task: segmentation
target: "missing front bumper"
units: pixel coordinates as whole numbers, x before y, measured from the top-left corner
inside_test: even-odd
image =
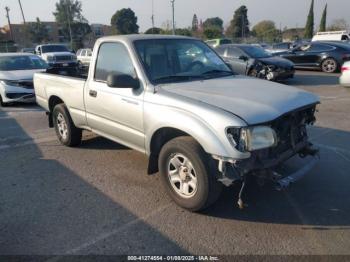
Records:
[[[289,175],[283,177],[283,175],[278,173],[278,172],[273,171],[274,175],[277,179],[275,180],[277,185],[276,187],[279,191],[283,188],[289,187],[291,184],[296,182],[302,178],[310,172],[315,166],[315,165],[319,162],[320,158],[318,154],[314,156],[309,156],[308,159],[307,164],[303,166],[303,167]],[[283,178],[278,178],[281,177]]]

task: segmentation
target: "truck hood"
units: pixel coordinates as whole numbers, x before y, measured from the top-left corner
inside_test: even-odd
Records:
[[[14,80],[12,81],[21,80],[33,80],[33,77],[35,73],[41,72],[45,72],[45,69],[37,69],[33,70],[23,70],[5,71],[0,71],[0,80]]]
[[[73,56],[74,54],[70,52],[52,52],[48,53],[45,53],[44,52],[43,57],[52,56]]]
[[[232,76],[223,78],[200,81],[182,83],[166,84],[161,86],[160,89],[169,92],[205,103],[217,107],[234,114],[245,120],[250,125],[268,122],[274,120],[284,114],[299,108],[312,104],[319,103],[319,98],[313,94],[293,87],[263,80],[256,79],[243,76]]]

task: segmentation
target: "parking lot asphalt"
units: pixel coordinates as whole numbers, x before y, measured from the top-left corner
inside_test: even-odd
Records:
[[[338,75],[309,71],[298,71],[296,77],[287,83],[318,94],[322,101],[317,114],[318,122],[311,130],[312,141],[321,148],[321,160],[309,175],[285,191],[276,191],[270,184],[260,188],[253,186],[246,190],[244,197],[249,206],[241,211],[236,206],[238,186],[226,189],[216,205],[201,213],[190,213],[176,206],[166,194],[161,184],[159,175],[146,176],[147,159],[144,155],[102,138],[86,132],[80,148],[66,148],[59,144],[53,130],[48,128],[45,114],[39,107],[18,105],[0,109],[0,254],[14,255],[115,254],[213,254],[217,255],[240,254],[298,255],[303,254],[335,254],[350,255],[350,90],[338,86]]]

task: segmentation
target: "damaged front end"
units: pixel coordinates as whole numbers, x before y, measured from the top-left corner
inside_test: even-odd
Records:
[[[247,176],[255,176],[261,181],[267,179],[275,182],[277,190],[287,187],[292,183],[298,180],[308,173],[318,161],[319,157],[319,150],[310,143],[307,131],[307,126],[315,124],[315,117],[316,105],[312,105],[286,114],[275,120],[262,125],[239,129],[235,128],[231,128],[227,129],[227,136],[233,146],[238,150],[242,152],[250,152],[250,158],[242,160],[227,159],[214,156],[214,159],[218,160],[220,175],[219,181],[228,186],[232,185],[235,181],[242,181],[242,187],[240,192],[238,204],[243,209],[243,202],[241,197]],[[286,162],[295,156],[299,156],[304,161],[304,165],[291,173],[285,172],[284,166]]]
[[[270,65],[260,62],[256,64],[255,63],[253,70],[251,70],[251,74],[250,75],[258,78],[263,79],[270,81],[276,81],[282,79],[292,78],[294,75],[294,67],[288,68],[289,69],[279,67],[274,65]]]

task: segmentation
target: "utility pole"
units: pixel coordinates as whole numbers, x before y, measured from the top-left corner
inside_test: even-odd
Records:
[[[152,0],[152,14],[151,18],[152,22],[152,34],[154,34],[155,21],[154,20],[154,0]]]
[[[22,7],[21,0],[18,0],[21,12],[22,13],[23,23],[26,24],[26,22],[23,9]]]
[[[242,13],[242,41],[244,39],[245,35],[245,25],[244,20],[245,22],[244,16]]]
[[[72,51],[73,48],[73,44],[72,31],[71,27],[70,14],[70,0],[66,0],[66,15],[68,24],[70,39],[70,45]]]
[[[6,12],[6,15],[8,22],[10,33],[10,37],[12,41],[14,41],[12,29],[10,18],[9,13],[10,10],[9,7],[6,6],[5,8]]]
[[[175,0],[171,0],[172,8],[172,32],[174,36],[175,34]]]

